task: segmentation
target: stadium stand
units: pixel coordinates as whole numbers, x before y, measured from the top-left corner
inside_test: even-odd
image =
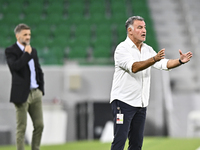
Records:
[[[61,0],[57,1],[51,0],[37,0],[33,1],[29,0],[20,0],[16,1],[6,0],[0,0],[1,5],[0,8],[0,26],[1,38],[0,47],[5,48],[14,42],[15,38],[13,35],[13,28],[19,23],[27,23],[32,29],[32,42],[34,47],[38,49],[39,55],[43,60],[43,64],[64,64],[66,60],[79,60],[79,58],[89,63],[93,63],[97,60],[103,57],[108,60],[107,62],[113,63],[113,51],[117,44],[126,38],[126,34],[124,25],[127,18],[133,15],[142,15],[147,20],[148,28],[151,38],[147,38],[147,43],[151,42],[157,50],[156,41],[153,35],[154,32],[151,19],[149,14],[146,0],[135,1],[127,0],[75,0]],[[40,52],[45,49],[48,49],[48,52]],[[59,48],[55,52],[55,48]],[[66,55],[62,55],[64,51]],[[61,61],[56,61],[60,58]],[[50,58],[56,56],[56,58]]]

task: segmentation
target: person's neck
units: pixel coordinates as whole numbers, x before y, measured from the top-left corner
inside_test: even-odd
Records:
[[[17,41],[19,44],[25,47],[26,45],[25,44],[18,41]]]
[[[129,36],[129,37],[134,44],[135,44],[137,48],[141,51],[141,49],[143,42],[140,41],[136,39]]]
[[[141,49],[143,42],[139,41],[135,42],[134,43],[139,50],[141,51]]]

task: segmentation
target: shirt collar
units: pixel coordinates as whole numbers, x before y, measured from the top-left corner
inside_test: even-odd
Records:
[[[22,51],[23,51],[25,47],[17,41],[17,44]]]
[[[136,47],[136,46],[132,40],[127,36],[126,40],[125,40],[128,44],[130,47]],[[143,44],[142,45],[143,47]]]

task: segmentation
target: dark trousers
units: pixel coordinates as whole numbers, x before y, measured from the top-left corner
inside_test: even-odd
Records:
[[[123,150],[126,142],[127,138],[129,139],[129,145],[128,150],[141,150],[143,141],[144,128],[146,116],[146,107],[134,107],[127,104],[123,102],[118,100],[114,100],[111,104],[113,116],[114,126],[114,138],[112,143],[111,150]],[[119,107],[122,115],[124,113],[123,124],[117,124],[116,121],[116,117],[119,112]]]

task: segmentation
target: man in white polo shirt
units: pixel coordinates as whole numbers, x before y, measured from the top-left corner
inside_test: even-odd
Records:
[[[127,38],[117,46],[114,54],[115,68],[113,79],[110,102],[111,102],[114,124],[114,138],[112,143],[111,150],[123,150],[127,137],[129,140],[129,150],[141,150],[143,141],[143,137],[145,121],[146,117],[146,107],[148,106],[150,89],[150,71],[152,67],[162,70],[166,70],[174,68],[188,62],[192,56],[191,51],[184,54],[179,49],[180,58],[176,59],[165,59],[165,49],[160,50],[157,54],[152,47],[144,43],[146,36],[146,26],[145,22],[143,18],[139,16],[133,16],[127,20],[125,25],[127,33]]]

